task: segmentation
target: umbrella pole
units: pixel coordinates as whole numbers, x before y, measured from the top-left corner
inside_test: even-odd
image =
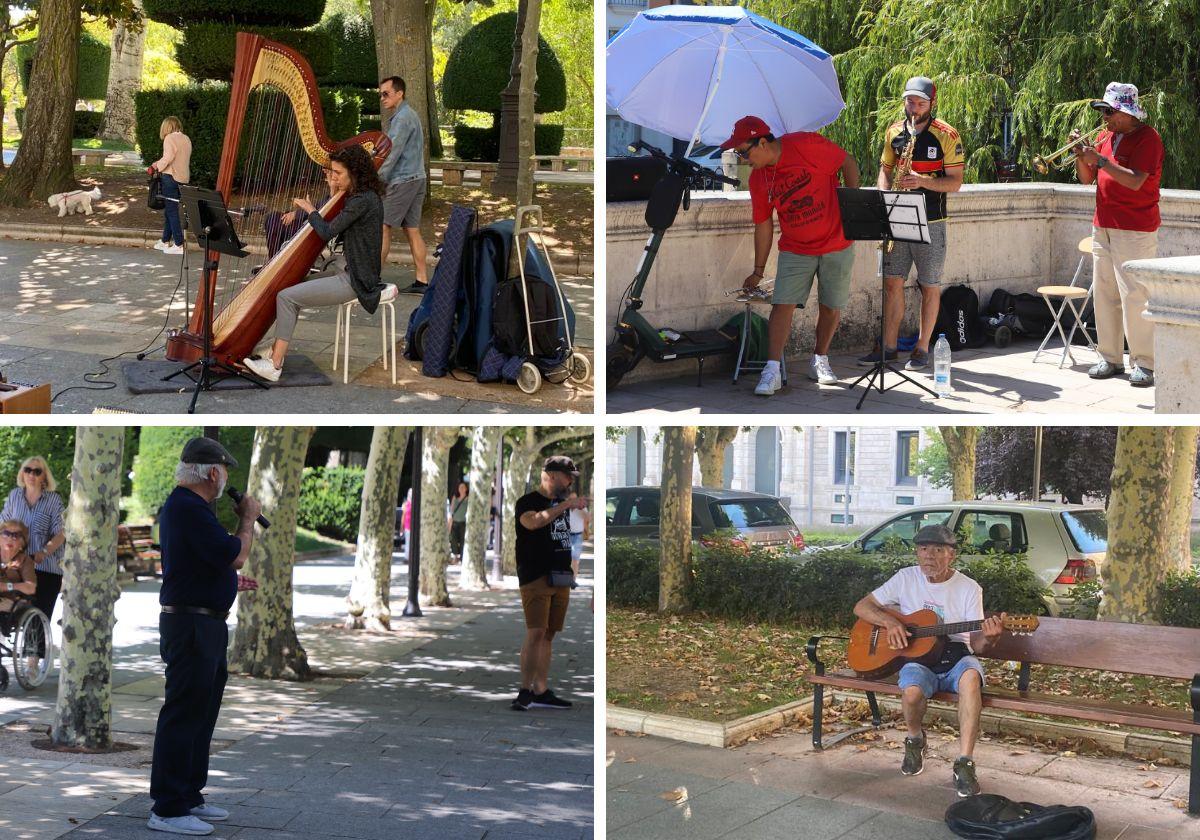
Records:
[[[729,29],[725,29],[717,56],[715,80],[709,92],[703,109],[684,157],[689,157],[699,140],[700,132],[719,87],[723,72],[723,66],[726,54]]]

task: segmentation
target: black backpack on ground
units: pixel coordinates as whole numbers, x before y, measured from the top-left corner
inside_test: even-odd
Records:
[[[1031,293],[1012,294],[1002,289],[995,289],[992,294],[988,306],[988,314],[995,317],[1004,318],[1003,323],[1019,334],[1041,339],[1054,327],[1053,313],[1041,296]],[[1090,312],[1085,309],[1084,316],[1086,321]]]
[[[958,284],[944,289],[941,295],[940,308],[933,332],[935,337],[939,334],[945,334],[952,350],[982,347],[987,341],[987,336],[980,323],[978,296],[968,285]]]
[[[969,840],[1092,840],[1096,834],[1094,814],[1087,807],[1058,805],[1044,806],[1026,802],[1014,802],[1003,796],[992,794],[981,794],[957,801],[948,808],[945,815],[946,826],[957,836]]]

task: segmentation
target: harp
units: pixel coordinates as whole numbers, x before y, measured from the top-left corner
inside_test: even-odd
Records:
[[[202,357],[204,321],[212,313],[212,356],[220,363],[240,366],[274,322],[277,293],[304,280],[326,245],[306,222],[272,256],[267,246],[266,225],[294,209],[292,197],[308,196],[326,220],[333,220],[345,204],[345,193],[329,194],[324,175],[333,151],[356,144],[368,152],[378,169],[392,145],[384,132],[370,131],[339,142],[328,137],[316,81],[308,62],[295,50],[257,35],[237,33],[235,66],[216,188],[231,209],[240,212],[235,230],[251,255],[241,260],[227,257],[218,264],[214,283],[200,285],[187,328],[169,333],[165,356],[172,361],[191,362]],[[211,251],[205,258],[216,261],[218,255]]]

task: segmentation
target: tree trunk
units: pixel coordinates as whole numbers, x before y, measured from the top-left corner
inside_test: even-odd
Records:
[[[976,498],[975,487],[975,469],[979,428],[974,426],[955,427],[943,426],[939,428],[946,447],[952,479],[952,490],[953,500],[972,500]]]
[[[1105,595],[1099,612],[1102,619],[1136,623],[1153,623],[1155,588],[1167,572],[1178,567],[1168,555],[1172,541],[1168,529],[1171,505],[1172,473],[1175,462],[1175,432],[1170,426],[1119,427],[1112,479],[1112,492],[1107,510],[1108,544],[1102,575]],[[1194,475],[1194,460],[1189,466],[1189,475]]]
[[[374,430],[365,474],[355,564],[348,602],[347,629],[390,630],[390,593],[393,547],[400,476],[411,428],[406,426],[377,426]]]
[[[541,0],[525,0],[527,7],[525,23],[521,35],[522,39],[518,113],[518,139],[516,169],[516,202],[518,207],[533,204],[535,188],[534,178],[535,164],[533,157],[535,153],[535,86],[537,78],[536,61],[539,49],[538,40],[541,10]]]
[[[426,4],[426,36],[425,40],[426,58],[426,86],[429,93],[427,98],[428,102],[427,118],[429,129],[429,141],[426,147],[426,164],[431,159],[442,159],[444,155],[440,132],[438,106],[435,82],[433,74],[434,62],[432,42],[433,38],[433,26],[438,0],[429,0]],[[430,191],[427,189],[425,199],[426,206],[430,201]]]
[[[1195,484],[1198,431],[1197,427],[1173,427],[1174,445],[1172,469],[1172,481],[1169,493],[1168,534],[1168,546],[1166,560],[1170,567],[1183,571],[1191,566],[1191,518]]]
[[[145,38],[145,23],[141,22],[133,29],[125,20],[119,20],[114,31],[111,52],[109,79],[107,88],[104,121],[99,134],[100,139],[121,140],[131,143],[135,142],[135,107],[134,96],[141,89],[143,68],[143,54]],[[142,0],[133,0],[133,4],[138,11],[142,10]]]
[[[659,613],[678,614],[690,610],[689,596],[692,543],[691,525],[692,507],[692,473],[697,427],[663,427],[663,460],[660,505]]]
[[[81,27],[80,0],[43,0],[39,5],[39,35],[31,73],[21,143],[13,163],[0,186],[0,205],[23,206],[32,198],[43,200],[52,194],[76,189],[71,154],[78,58],[78,45]]]
[[[448,466],[450,451],[459,435],[459,427],[426,427],[422,458],[421,494],[420,593],[423,604],[438,606],[452,606],[446,583],[446,573],[450,551],[446,511],[448,483]]]
[[[238,620],[229,655],[229,670],[261,678],[299,680],[312,678],[307,656],[296,635],[293,614],[293,578],[298,501],[304,460],[313,427],[283,426],[260,426],[256,431],[249,475],[247,493],[260,501],[272,524],[265,532],[256,525],[255,540],[243,573],[259,582],[259,590],[238,597]]]
[[[124,429],[120,427],[79,427],[76,433],[71,499],[64,523],[66,547],[63,563],[63,601],[61,667],[51,738],[55,744],[96,750],[111,749],[112,651],[112,633],[115,620],[115,603],[118,597],[116,544],[119,510]]]
[[[721,426],[719,427],[698,427],[696,437],[696,456],[700,466],[702,486],[717,488],[723,486],[724,458],[726,450],[736,437],[740,428],[736,426]]]
[[[379,77],[398,75],[405,79],[406,91],[404,99],[419,117],[423,128],[426,176],[428,172],[431,131],[436,131],[436,127],[429,124],[429,99],[432,95],[432,89],[429,85],[430,73],[427,63],[428,50],[426,44],[429,27],[425,0],[373,0],[370,4],[376,43]],[[391,114],[381,113],[381,124],[386,130]]]
[[[488,589],[486,561],[488,528],[491,518],[491,503],[498,449],[502,442],[504,426],[479,426],[474,429],[471,448],[470,483],[466,531],[460,581],[460,588],[467,590]]]

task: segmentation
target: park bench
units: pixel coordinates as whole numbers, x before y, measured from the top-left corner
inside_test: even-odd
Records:
[[[535,168],[541,170],[549,170],[555,172],[575,171],[583,173],[592,172],[593,158],[575,155],[535,155]]]
[[[498,164],[490,162],[456,161],[446,160],[430,160],[430,168],[440,168],[442,175],[442,184],[446,186],[461,186],[464,181],[464,176],[467,171],[479,172],[481,186],[488,187],[495,178]]]
[[[118,525],[117,559],[120,566],[125,572],[132,574],[135,582],[139,576],[157,577],[161,575],[160,563],[161,557],[160,547],[153,541],[151,527],[147,525]]]
[[[1200,629],[1104,622],[1043,617],[1032,635],[1003,634],[981,657],[1021,663],[1017,690],[986,686],[983,693],[983,707],[1091,721],[1191,735],[1191,767],[1188,812],[1200,815]],[[808,679],[813,685],[813,745],[818,751],[852,735],[883,725],[876,693],[901,695],[896,675],[880,680],[859,678],[853,671],[828,671],[818,656],[820,641],[836,636],[811,636],[805,651],[814,668]],[[1189,680],[1191,712],[1158,707],[1039,693],[1030,690],[1031,664],[1038,664]],[[825,687],[865,691],[873,723],[822,741],[821,720]],[[955,702],[957,694],[938,693],[932,699]]]
[[[103,165],[110,152],[102,150],[73,149],[72,156],[79,165]]]

